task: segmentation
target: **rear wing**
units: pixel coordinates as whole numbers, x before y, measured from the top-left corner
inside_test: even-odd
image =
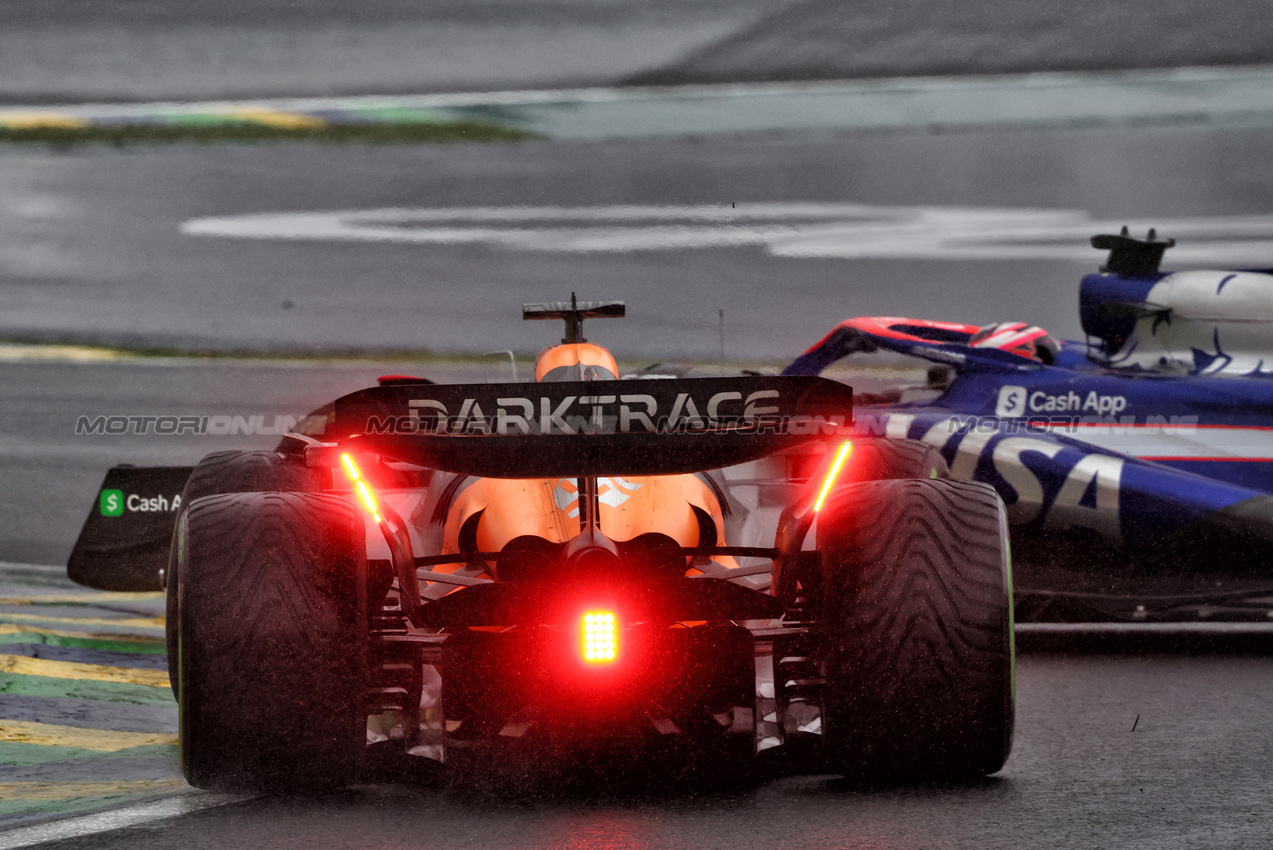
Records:
[[[598,302],[579,302],[573,292],[570,302],[523,303],[523,320],[564,319],[566,324],[566,332],[562,343],[581,343],[586,341],[582,334],[582,323],[584,318],[623,318],[626,314],[625,303],[620,301]]]
[[[852,425],[852,390],[846,385],[815,377],[744,377],[738,378],[374,387],[337,399],[334,427],[326,432],[367,451],[452,472],[495,478],[539,478],[606,475],[656,475],[686,473],[739,464],[812,441],[833,439]]]

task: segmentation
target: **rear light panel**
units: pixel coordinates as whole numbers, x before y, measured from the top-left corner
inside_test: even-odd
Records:
[[[611,611],[589,611],[583,615],[580,621],[581,654],[585,663],[595,665],[610,664],[617,660],[619,648],[618,638],[619,626],[618,617]]]

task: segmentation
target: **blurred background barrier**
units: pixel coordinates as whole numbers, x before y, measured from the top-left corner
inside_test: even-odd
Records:
[[[360,0],[199,0],[177,3],[158,0],[7,0],[0,4],[0,104],[178,100],[600,85],[828,79],[1261,64],[1273,62],[1273,19],[1262,4],[1239,0],[1165,0],[1151,5],[1101,0],[1035,3],[1004,0],[891,2],[887,0],[806,0],[779,4],[760,0]]]

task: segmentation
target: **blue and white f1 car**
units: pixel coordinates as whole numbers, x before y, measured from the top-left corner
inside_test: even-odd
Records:
[[[1018,617],[1150,620],[1266,618],[1273,595],[1273,270],[1161,272],[1160,261],[1174,240],[1132,237],[1123,233],[1093,237],[1092,247],[1111,252],[1103,268],[1082,278],[1079,312],[1086,342],[1056,342],[1041,329],[1017,322],[983,327],[891,317],[856,318],[844,322],[787,367],[784,375],[817,375],[847,355],[891,351],[932,362],[929,399],[895,394],[856,405],[857,427],[883,436],[920,440],[939,449],[954,477],[989,482],[1007,503],[1016,569]]]

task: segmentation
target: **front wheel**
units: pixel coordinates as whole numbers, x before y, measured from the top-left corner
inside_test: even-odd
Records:
[[[364,522],[347,496],[293,493],[239,493],[205,497],[190,504],[178,528],[177,654],[169,660],[179,678],[181,768],[190,784],[208,790],[273,791],[345,785],[355,779],[366,743],[367,615]]]
[[[831,770],[866,782],[965,781],[999,771],[1010,753],[1014,723],[1014,650],[1007,526],[1003,504],[991,486],[975,482],[915,479],[872,481],[844,486],[833,492],[819,519],[818,544],[823,564],[823,620],[827,637],[823,662],[827,683],[823,738]]]

